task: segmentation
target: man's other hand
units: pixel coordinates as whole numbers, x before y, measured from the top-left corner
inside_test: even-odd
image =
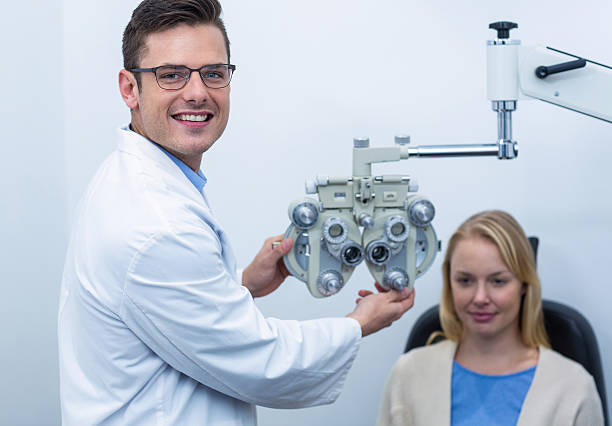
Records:
[[[414,303],[415,293],[414,288],[411,292],[407,289],[386,291],[377,283],[375,284],[380,293],[376,294],[368,290],[360,290],[358,293],[360,297],[356,300],[357,304],[353,312],[346,316],[356,320],[360,323],[363,337],[376,332],[383,328],[390,326],[393,322],[400,318],[404,313],[412,307]]]
[[[282,258],[291,250],[293,244],[292,240],[288,238],[283,240],[283,234],[266,239],[261,249],[247,268],[244,269],[242,280],[244,286],[248,288],[253,297],[262,297],[276,290],[285,279],[290,274],[285,265]],[[278,244],[273,244],[277,242],[281,242]]]

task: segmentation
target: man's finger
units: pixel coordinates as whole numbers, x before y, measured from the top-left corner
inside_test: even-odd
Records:
[[[291,249],[293,245],[293,242],[291,238],[285,238],[287,239],[283,239],[280,241],[274,241],[272,244],[272,248],[274,252],[279,256],[277,257],[281,257],[287,254]]]
[[[267,239],[266,241],[272,241],[273,243],[272,242],[273,247],[276,247],[284,238],[284,234],[280,234],[280,235],[273,236]]]
[[[293,242],[291,238],[285,238],[281,243],[281,247],[283,251],[283,255],[287,254],[291,249],[293,245]]]
[[[388,301],[393,303],[402,302],[405,300],[414,300],[414,289],[410,290],[407,288],[400,290],[395,290],[393,289],[384,294]]]
[[[283,276],[287,277],[288,276],[292,276],[291,272],[288,269],[284,263],[282,259],[279,259],[279,267]]]
[[[403,295],[403,290],[401,291],[393,289],[381,294],[383,295],[391,302],[397,302],[402,300],[406,298],[408,296]]]
[[[414,304],[414,298],[415,294],[414,289],[413,290],[410,294],[410,296],[398,302],[401,304],[401,305],[404,312],[405,312],[411,308]]]
[[[389,291],[390,290],[386,289],[383,287],[377,282],[375,282],[375,286],[377,290],[381,293],[385,293]]]

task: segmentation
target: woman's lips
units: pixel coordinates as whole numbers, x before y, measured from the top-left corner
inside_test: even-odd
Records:
[[[495,316],[495,313],[474,312],[473,311],[470,315],[473,319],[474,321],[479,322],[488,322],[492,320]]]

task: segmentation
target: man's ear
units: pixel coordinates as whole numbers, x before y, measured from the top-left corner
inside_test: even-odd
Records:
[[[118,81],[119,79],[119,87],[121,95],[126,105],[132,110],[136,109],[138,107],[139,99],[139,91],[137,83],[134,74],[124,69],[119,72]]]

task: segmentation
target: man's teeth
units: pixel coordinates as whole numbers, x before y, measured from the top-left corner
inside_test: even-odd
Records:
[[[210,114],[200,115],[196,115],[190,114],[192,115],[184,114],[180,114],[176,116],[178,120],[184,121],[203,122],[208,120],[210,116]]]

